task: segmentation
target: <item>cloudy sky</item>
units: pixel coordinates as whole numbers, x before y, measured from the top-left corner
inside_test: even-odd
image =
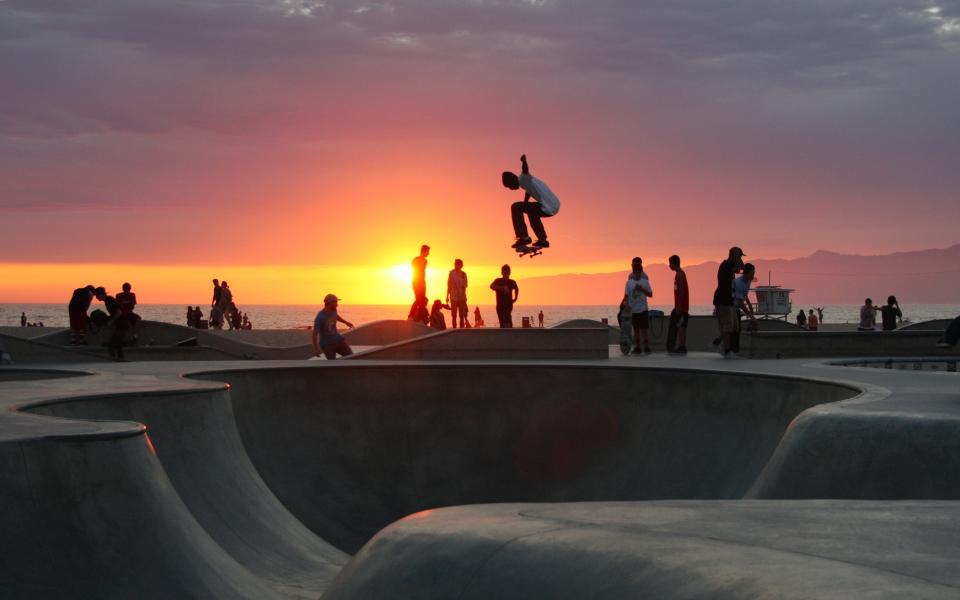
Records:
[[[24,272],[46,279],[62,276],[67,265],[138,265],[153,269],[326,268],[322,289],[352,283],[344,273],[405,264],[424,241],[445,270],[455,255],[476,266],[513,261],[508,205],[518,198],[499,184],[499,171],[518,168],[518,156],[526,151],[534,174],[548,182],[564,202],[560,215],[546,222],[553,248],[529,266],[531,273],[608,270],[638,254],[655,263],[676,252],[694,261],[718,258],[735,242],[754,256],[795,258],[820,248],[867,254],[950,245],[959,241],[960,203],[960,2],[865,0],[408,0],[373,2],[328,0],[0,0],[0,267],[21,280],[0,290],[21,300],[40,289]]]

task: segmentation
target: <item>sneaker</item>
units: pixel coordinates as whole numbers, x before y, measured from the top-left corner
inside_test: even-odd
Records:
[[[685,355],[687,354],[687,350],[685,346],[681,346],[681,347],[676,348],[673,353],[676,354],[681,355]]]
[[[523,238],[518,238],[515,242],[511,247],[514,248],[518,248],[522,246],[526,246],[530,244],[532,240],[530,237],[525,237]]]
[[[947,342],[943,339],[939,339],[935,344],[937,348],[949,348],[953,347],[952,345]]]
[[[550,245],[548,241],[545,239],[541,239],[543,240],[538,239],[533,245],[538,248],[548,248]]]
[[[649,347],[645,347],[643,350],[643,354],[648,355],[652,353],[652,351]]]

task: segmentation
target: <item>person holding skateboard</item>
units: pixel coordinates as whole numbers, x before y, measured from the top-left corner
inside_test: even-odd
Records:
[[[511,214],[516,240],[512,246],[515,250],[527,247],[532,243],[523,217],[526,215],[537,238],[532,247],[536,249],[548,248],[549,244],[541,218],[554,216],[559,212],[560,202],[558,198],[542,180],[531,175],[525,153],[521,157],[521,172],[519,176],[512,172],[506,171],[502,173],[502,182],[505,187],[511,190],[524,189],[525,195],[523,202],[514,202],[511,207]]]

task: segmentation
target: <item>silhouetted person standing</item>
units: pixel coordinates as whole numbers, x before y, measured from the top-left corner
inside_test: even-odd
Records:
[[[631,307],[631,319],[634,335],[634,346],[630,354],[650,354],[652,351],[649,344],[649,318],[648,299],[654,295],[647,276],[642,267],[642,258],[634,257],[631,263],[631,272],[625,285],[625,292],[621,305],[625,302]]]
[[[415,257],[411,262],[412,274],[412,279],[411,283],[415,298],[408,315],[408,320],[418,320],[418,316],[425,312],[429,313],[427,308],[426,283],[426,278],[427,258],[430,251],[430,247],[422,244],[419,256]]]
[[[468,318],[468,312],[466,292],[468,285],[468,280],[467,275],[463,269],[463,261],[459,258],[455,260],[454,269],[449,272],[447,284],[447,295],[446,299],[452,311],[451,328],[457,328],[459,314],[459,327],[463,328]]]
[[[221,293],[220,283],[215,277],[212,281],[213,285],[213,292],[211,304],[211,308],[216,307],[220,305]]]
[[[88,285],[82,288],[75,289],[68,305],[68,311],[71,334],[70,345],[85,344],[85,334],[88,327],[88,317],[87,312],[94,297],[95,287],[92,285]]]
[[[686,275],[681,266],[680,256],[674,255],[669,257],[669,268],[675,272],[674,289],[674,307],[669,318],[676,329],[676,344],[674,348],[668,348],[668,351],[678,354],[686,354],[686,332],[689,321],[689,289]]]
[[[20,320],[21,326],[22,327],[26,327],[27,321],[27,316],[26,318],[25,312],[22,312]]]
[[[521,158],[522,171],[520,176],[508,171],[502,173],[502,182],[505,187],[512,190],[524,189],[525,195],[523,202],[514,202],[511,207],[511,214],[516,240],[512,247],[528,246],[532,241],[528,234],[524,219],[526,215],[537,239],[533,246],[540,248],[550,247],[541,218],[554,216],[559,212],[560,202],[558,198],[543,181],[530,174],[525,153]]]
[[[501,269],[501,273],[502,277],[493,281],[489,288],[496,292],[496,310],[501,328],[512,328],[512,310],[514,303],[518,300],[519,290],[516,282],[510,278],[511,270],[510,266],[505,264]]]
[[[730,248],[727,259],[720,263],[717,274],[717,287],[714,294],[713,302],[721,336],[721,354],[726,358],[736,358],[731,352],[734,336],[739,330],[739,321],[734,304],[733,289],[735,276],[743,267],[742,259],[744,254],[741,248],[735,246]]]
[[[538,320],[539,328],[543,328],[544,324],[544,314],[542,310],[540,310],[538,314]]]

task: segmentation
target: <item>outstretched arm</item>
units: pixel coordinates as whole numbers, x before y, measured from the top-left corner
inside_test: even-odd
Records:
[[[529,169],[525,153],[521,155],[522,173],[525,174],[529,174]]]
[[[354,328],[354,325],[350,322],[344,319],[338,315],[336,320],[346,325],[350,328]]]

